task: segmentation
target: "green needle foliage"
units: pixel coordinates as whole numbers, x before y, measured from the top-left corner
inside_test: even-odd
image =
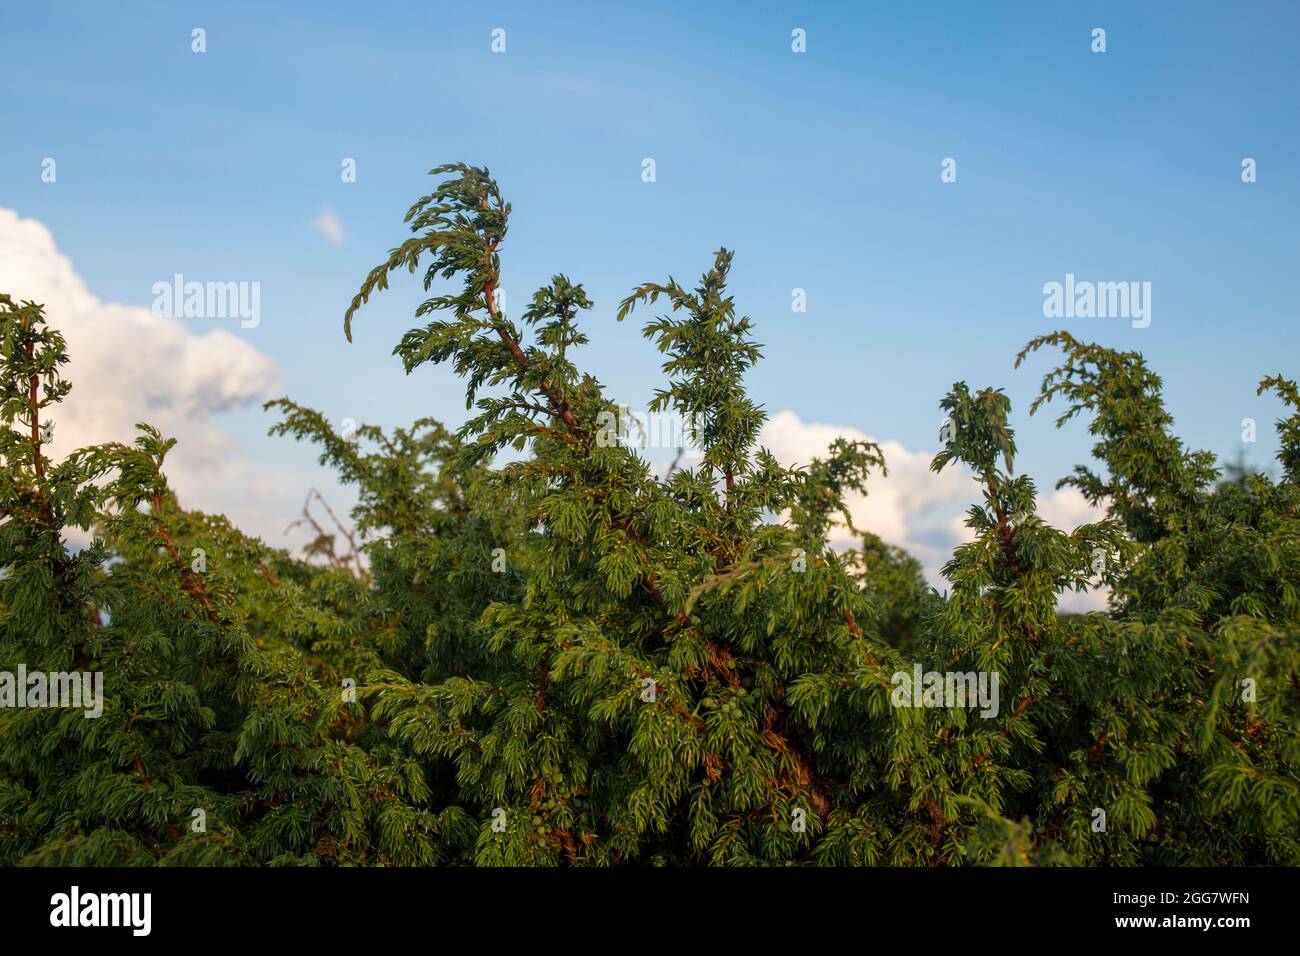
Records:
[[[459,164],[433,169],[440,182],[407,213],[410,236],[369,274],[345,315],[345,328],[395,271],[422,272],[427,299],[395,350],[407,371],[445,362],[465,381],[472,417],[455,435],[429,418],[390,433],[368,426],[340,435],[320,413],[280,398],[273,433],[308,441],[356,494],[352,532],[319,532],[302,556],[271,549],[217,517],[182,509],[163,474],[169,441],[145,425],[135,443],[74,450],[56,464],[46,452],[45,427],[67,391],[64,344],[38,305],[1,298],[0,670],[103,672],[103,716],[66,708],[0,708],[0,861],[9,864],[785,865],[1300,864],[1300,651],[1300,394],[1290,379],[1264,379],[1290,410],[1280,423],[1282,479],[1252,473],[1224,481],[1211,455],[1184,448],[1144,359],[1054,334],[1029,342],[1019,361],[1044,348],[1061,354],[1030,411],[1059,400],[1061,419],[1088,417],[1097,465],[1066,478],[1107,516],[1066,534],[1038,516],[1035,483],[1016,472],[1009,398],[958,382],[940,404],[947,417],[933,469],[960,468],[972,478],[971,537],[945,565],[946,592],[927,588],[915,558],[861,530],[861,548],[833,550],[827,535],[886,462],[875,444],[837,440],[822,458],[787,468],[757,442],[766,416],[744,384],[761,351],[726,288],[733,253],[722,249],[693,288],[669,279],[634,288],[615,316],[659,308],[642,330],[663,356],[664,383],[650,407],[686,422],[700,462],[659,477],[625,439],[620,408],[576,361],[591,299],[563,274],[535,293],[517,323],[502,314],[499,289],[510,208],[487,171]],[[919,672],[996,675],[997,701],[960,700],[898,699],[899,676]],[[1062,595],[1104,586],[1112,593],[1109,613],[1059,614]]]

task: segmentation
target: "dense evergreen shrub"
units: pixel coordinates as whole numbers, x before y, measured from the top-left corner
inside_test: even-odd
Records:
[[[485,170],[454,164],[406,216],[411,236],[367,276],[344,323],[397,272],[422,270],[428,298],[395,351],[407,370],[447,362],[465,382],[474,417],[454,435],[428,418],[389,433],[368,426],[343,436],[320,414],[281,398],[273,432],[309,441],[358,497],[352,516],[364,556],[324,525],[302,556],[271,549],[217,517],[182,508],[164,478],[168,440],[144,424],[134,445],[105,444],[50,458],[43,433],[66,392],[64,342],[37,304],[1,297],[0,394],[0,672],[102,672],[103,715],[32,706],[0,708],[0,862],[8,864],[840,864],[1300,864],[1300,651],[1300,394],[1289,379],[1265,378],[1292,412],[1280,423],[1282,476],[1243,473],[1224,481],[1212,456],[1183,446],[1143,357],[1083,343],[1062,332],[1033,340],[1019,359],[1046,348],[1061,355],[1032,408],[1059,401],[1062,420],[1087,415],[1097,464],[1066,479],[1108,515],[1066,534],[1037,515],[1035,483],[1016,472],[1008,397],[958,382],[940,404],[948,418],[933,468],[961,467],[973,477],[969,541],[945,565],[946,593],[927,588],[915,559],[864,531],[851,551],[828,548],[827,532],[886,462],[876,445],[838,440],[819,461],[787,469],[756,442],[765,417],[743,382],[761,352],[725,287],[733,254],[723,249],[693,289],[669,279],[635,288],[616,316],[662,304],[643,331],[664,356],[665,382],[652,407],[692,422],[703,461],[660,477],[617,434],[618,408],[576,361],[587,294],[562,274],[535,294],[518,323],[501,314],[497,291],[510,208]],[[898,673],[997,673],[998,708],[899,706]],[[1058,614],[1062,594],[1106,585],[1110,613]]]

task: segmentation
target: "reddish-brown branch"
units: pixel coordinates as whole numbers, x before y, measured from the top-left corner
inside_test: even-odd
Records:
[[[1009,522],[992,478],[988,477],[986,481],[989,497],[993,501],[997,524],[997,530],[1005,557],[1013,575],[1019,578],[1022,574],[1022,569]],[[1036,631],[1032,625],[1026,622],[1023,627],[1031,642],[1037,643]]]
[[[854,637],[861,637],[861,631],[848,608],[844,608],[842,611],[843,618]]]
[[[361,550],[358,544],[355,531],[344,525],[318,490],[313,488],[306,497],[302,510],[302,517],[291,524],[286,532],[306,523],[315,531],[316,537],[306,548],[307,553],[317,550],[324,555],[331,567],[348,573],[363,583],[369,580],[369,576],[361,560]],[[328,533],[310,511],[313,499],[319,502],[352,549],[347,556],[338,555],[334,545],[334,536]]]
[[[788,733],[785,727],[787,719],[784,709],[779,707],[764,707],[764,727],[761,738],[768,747],[784,755],[790,762],[797,790],[791,788],[792,792],[805,791],[809,794],[814,811],[819,815],[823,814],[829,805],[829,800],[817,782],[812,771],[797,748],[788,742]]]
[[[703,720],[688,711],[682,703],[678,702],[674,702],[671,706],[671,710],[688,721],[698,730],[703,730],[706,726]]]
[[[41,452],[43,444],[40,425],[39,376],[34,371],[30,379],[28,399],[30,408],[31,428],[31,436],[33,444],[33,466],[38,483],[43,483],[45,476],[44,458]],[[40,522],[50,528],[54,525],[54,518],[50,503],[42,488],[38,486],[31,491],[31,495],[38,507]],[[29,341],[26,346],[26,356],[30,366],[35,360],[35,341]],[[56,567],[56,574],[62,574],[61,570]]]
[[[513,338],[502,324],[497,323],[498,313],[495,294],[497,287],[496,276],[492,276],[486,283],[484,289],[485,303],[490,316],[493,320],[496,332],[509,351],[521,373],[525,373],[530,369],[530,364],[518,341]],[[539,387],[551,404],[557,417],[576,435],[585,438],[587,433],[579,424],[571,408],[548,379],[544,379]],[[487,251],[489,258],[498,246],[494,240],[487,245]]]
[[[151,501],[157,521],[156,530],[166,550],[179,571],[184,583],[184,590],[201,603],[208,619],[214,623],[220,623],[220,618],[211,599],[201,582],[181,557],[163,521],[162,514],[163,508],[161,494],[155,494]]]
[[[1088,763],[1090,767],[1094,767],[1100,762],[1106,744],[1108,739],[1108,732],[1103,732],[1095,743],[1090,752]]]
[[[542,663],[540,677],[535,699],[536,712],[540,715],[544,712],[545,696],[548,684],[550,663],[552,651],[548,650],[544,655]]]
[[[41,453],[42,440],[39,417],[39,375],[34,371],[30,377],[29,390],[29,402],[31,410],[31,435],[34,447],[33,455],[35,472],[38,479],[44,481],[45,475],[43,457]],[[28,341],[26,348],[26,355],[29,365],[34,364],[34,355],[35,341]]]
[[[575,843],[570,832],[566,830],[558,831],[557,836],[562,845],[571,864],[577,866],[580,861],[578,851]]]
[[[1004,553],[1013,574],[1020,576],[1021,570],[1017,553],[1008,520],[992,478],[987,478],[986,482],[989,495],[994,504],[997,521],[997,529]]]

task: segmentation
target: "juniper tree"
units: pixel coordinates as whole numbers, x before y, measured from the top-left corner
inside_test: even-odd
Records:
[[[1060,348],[1067,361],[1046,375],[1034,409],[1060,396],[1070,403],[1057,425],[1080,413],[1093,413],[1090,432],[1100,437],[1093,453],[1109,472],[1103,477],[1082,466],[1060,484],[1076,484],[1091,502],[1106,505],[1140,549],[1106,576],[1114,594],[1112,615],[1089,615],[1072,621],[1071,636],[1093,652],[1088,734],[1096,741],[1057,784],[1058,798],[1084,784],[1123,812],[1130,822],[1114,840],[1114,858],[1124,862],[1221,864],[1300,861],[1297,708],[1300,703],[1297,584],[1300,579],[1300,491],[1294,466],[1300,446],[1300,411],[1295,384],[1278,376],[1263,379],[1259,390],[1275,389],[1292,413],[1278,423],[1284,477],[1276,483],[1257,473],[1242,486],[1218,482],[1211,454],[1187,450],[1171,431],[1172,423],[1160,397],[1160,382],[1137,353],[1122,353],[1079,342],[1064,332],[1032,340],[1017,360],[1044,346]]]
[[[7,863],[103,865],[361,862],[434,863],[441,859],[458,823],[455,811],[437,816],[422,805],[429,791],[420,769],[380,741],[367,747],[350,739],[349,716],[362,710],[316,676],[309,656],[295,644],[347,638],[355,593],[344,616],[332,614],[332,585],[285,569],[223,520],[181,511],[160,470],[171,442],[146,425],[133,446],[106,444],[73,451],[55,465],[46,449],[49,417],[70,388],[59,372],[67,357],[62,335],[47,327],[41,305],[0,297],[0,363],[4,516],[0,538],[0,672],[97,672],[103,675],[102,714],[88,718],[83,710],[33,706],[0,708],[0,859]],[[69,534],[96,531],[96,536],[80,550],[69,547]]]
[[[415,271],[424,255],[426,289],[439,277],[460,279],[460,294],[434,295],[416,313],[448,315],[407,333],[396,350],[409,372],[427,361],[449,361],[467,380],[467,401],[479,410],[461,431],[468,463],[512,445],[529,453],[492,476],[542,527],[546,542],[516,599],[489,603],[481,619],[480,641],[512,666],[495,679],[473,674],[419,687],[392,673],[375,682],[375,712],[414,753],[453,760],[464,795],[481,819],[478,862],[739,861],[796,857],[812,836],[789,826],[793,816],[821,813],[832,801],[814,762],[819,743],[792,716],[784,698],[789,681],[810,668],[836,670],[867,651],[853,612],[863,601],[840,559],[821,544],[827,512],[841,507],[837,487],[857,487],[880,454],[870,446],[844,443],[819,482],[782,468],[769,453],[752,448],[763,417],[743,392],[742,374],[759,354],[724,287],[731,254],[723,251],[693,292],[671,281],[638,288],[620,311],[665,297],[682,317],[663,316],[644,329],[669,357],[664,369],[673,376],[652,407],[674,410],[691,422],[704,462],[660,483],[641,459],[617,441],[602,440],[602,417],[618,413],[591,376],[578,373],[571,351],[584,342],[575,320],[591,304],[584,291],[561,274],[534,295],[522,323],[536,331],[533,343],[497,307],[500,259],[510,211],[485,171],[450,165],[434,172],[459,174],[413,205],[407,219],[414,234],[367,278],[345,320],[399,267]],[[762,522],[764,512],[790,510],[797,518],[789,525]],[[508,554],[528,547],[524,538],[500,542]],[[480,386],[498,386],[505,394],[479,397]]]

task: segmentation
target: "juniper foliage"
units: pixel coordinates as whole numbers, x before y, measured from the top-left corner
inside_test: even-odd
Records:
[[[280,398],[273,432],[309,442],[358,496],[352,517],[363,556],[322,527],[304,555],[269,548],[218,517],[182,509],[163,474],[170,441],[144,424],[133,447],[110,443],[50,458],[43,428],[67,391],[64,343],[37,305],[1,298],[0,670],[103,671],[104,716],[63,709],[0,709],[0,861],[8,864],[935,865],[1300,863],[1300,785],[1297,775],[1300,392],[1281,375],[1262,380],[1290,410],[1280,423],[1282,475],[1223,480],[1212,455],[1183,447],[1144,358],[1052,334],[1030,342],[1016,364],[1045,349],[1061,353],[1030,410],[1063,401],[1059,422],[1088,416],[1097,464],[1066,478],[1107,516],[1066,533],[1039,516],[1034,481],[1017,473],[1009,398],[958,382],[940,404],[948,419],[933,469],[959,467],[973,479],[968,541],[947,562],[943,594],[926,586],[915,558],[858,528],[860,548],[832,549],[827,536],[886,463],[876,444],[839,440],[818,460],[787,468],[757,442],[765,417],[744,384],[761,351],[726,288],[733,253],[721,249],[695,286],[647,281],[620,303],[616,319],[659,306],[642,330],[663,356],[664,383],[650,406],[689,422],[700,461],[659,476],[621,435],[620,408],[578,363],[589,296],[564,274],[537,291],[517,322],[502,313],[498,288],[511,208],[486,170],[458,164],[433,169],[440,182],[406,214],[410,236],[368,275],[345,315],[345,328],[396,271],[422,272],[427,298],[395,350],[407,372],[445,362],[466,382],[470,420],[454,434],[428,418],[389,433],[368,425],[343,436],[320,413]],[[921,671],[997,673],[1001,706],[899,707],[897,675]],[[1059,614],[1062,594],[1107,586],[1109,613]]]

